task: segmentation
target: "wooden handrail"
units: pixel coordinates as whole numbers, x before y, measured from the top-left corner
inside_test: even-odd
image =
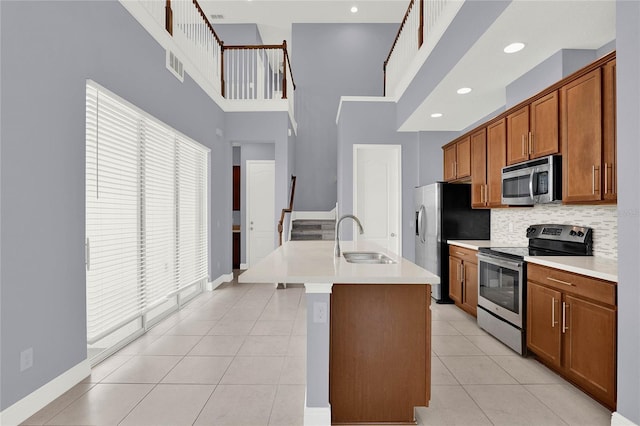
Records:
[[[284,228],[283,226],[284,222],[284,218],[286,213],[290,213],[292,212],[295,193],[296,183],[296,176],[291,175],[291,192],[290,197],[289,204],[288,208],[282,208],[280,219],[278,223],[279,245],[282,245],[283,241],[282,240],[282,236]]]
[[[386,59],[383,64],[383,72],[384,76],[383,89],[383,95],[386,95],[386,71],[387,65],[398,42],[400,36],[404,27],[415,4],[415,0],[411,0],[398,30],[395,38],[388,55]],[[424,38],[424,0],[419,0],[419,9],[418,46],[418,50],[422,46]]]

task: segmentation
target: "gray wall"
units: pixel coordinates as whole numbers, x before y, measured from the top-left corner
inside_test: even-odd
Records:
[[[292,69],[297,88],[295,92],[295,109],[298,126],[295,160],[298,178],[297,182],[296,209],[309,211],[330,210],[336,206],[336,183],[337,139],[335,123],[340,96],[381,96],[383,89],[383,75],[382,68],[398,28],[397,24],[294,24],[292,31],[293,46],[292,57]]]
[[[413,261],[415,257],[414,232],[414,216],[413,189],[418,183],[418,133],[396,131],[395,112],[396,104],[392,102],[345,102],[342,106],[341,114],[338,123],[338,191],[339,215],[351,213],[353,209],[353,144],[396,144],[402,146],[402,254],[404,258]],[[345,221],[341,226],[341,239],[352,240],[352,221]]]
[[[165,68],[165,52],[118,2],[21,2],[1,1],[1,83],[2,124],[0,132],[2,146],[0,190],[1,203],[0,340],[0,409],[5,409],[86,358],[85,269],[84,265],[85,102],[85,80],[91,78],[151,114],[212,149],[211,246],[210,274],[214,278],[231,271],[231,149],[216,137],[216,128],[223,128],[223,114],[210,98],[187,76],[182,84]],[[19,373],[19,353],[30,346],[34,348],[34,367]]]
[[[241,219],[240,223],[241,229],[241,263],[246,263],[246,249],[247,245],[246,238],[248,235],[246,227],[246,193],[246,185],[247,179],[246,174],[247,170],[246,163],[249,160],[275,160],[275,143],[264,142],[266,143],[244,143],[240,146],[241,156]]]
[[[251,45],[262,44],[262,40],[258,28],[256,24],[213,24],[214,29],[225,45]]]
[[[637,186],[640,181],[640,104],[640,2],[617,0],[617,28],[616,32],[617,58],[617,124],[618,210],[618,228],[625,231],[619,234],[618,245],[618,272],[619,276],[618,293],[618,412],[636,424],[640,424],[640,341],[639,335],[640,325],[640,287],[637,282],[640,275],[640,265],[638,261],[640,250],[640,191]]]
[[[281,209],[288,206],[289,184],[292,171],[290,167],[290,138],[288,134],[289,119],[288,112],[236,112],[225,114],[225,124],[227,145],[236,144],[243,145],[247,143],[268,143],[275,144],[275,195],[275,217],[279,219]],[[274,234],[274,241],[277,241],[277,228]]]
[[[417,167],[419,172],[418,186],[427,185],[438,181],[442,181],[443,177],[443,153],[441,147],[455,139],[461,133],[448,131],[424,131],[418,133],[419,140],[418,145],[419,154],[417,158],[418,163]]]

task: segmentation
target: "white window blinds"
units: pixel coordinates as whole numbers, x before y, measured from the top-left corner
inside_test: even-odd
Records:
[[[207,234],[207,201],[208,149],[134,107],[92,82],[88,82],[86,90],[86,216],[87,272],[87,329],[89,343],[99,340],[163,302],[170,296],[192,285],[206,282],[208,253]]]

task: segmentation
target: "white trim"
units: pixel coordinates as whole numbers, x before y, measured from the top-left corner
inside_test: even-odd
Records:
[[[212,291],[224,283],[233,281],[233,273],[228,273],[230,274],[224,274],[220,276],[214,280],[207,283],[206,288],[208,291]]]
[[[379,97],[369,96],[371,97],[363,96],[341,96],[337,113],[336,118],[336,124],[338,124],[341,112],[343,102],[397,102],[397,100],[391,96],[383,97]]]
[[[304,283],[306,294],[328,294],[332,292],[333,283]]]
[[[304,424],[304,426],[331,426],[331,408],[330,404],[326,407],[311,407],[307,406],[307,393],[305,388]]]
[[[311,220],[315,219],[320,220],[332,220],[336,218],[336,213],[335,208],[330,211],[293,211],[291,214],[291,220],[304,219]]]
[[[4,410],[0,414],[0,424],[7,426],[18,425],[33,415],[70,389],[91,374],[91,367],[88,359],[86,359],[58,376]]]
[[[620,414],[618,413],[620,412],[613,412],[612,415],[611,422],[611,426],[639,426],[633,422]]]
[[[247,270],[248,268],[248,264],[246,263],[241,263],[240,265],[240,269],[243,270]]]

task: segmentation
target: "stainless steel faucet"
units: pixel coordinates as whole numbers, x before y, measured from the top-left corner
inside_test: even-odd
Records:
[[[341,255],[339,236],[340,234],[340,225],[343,220],[347,218],[353,219],[357,224],[359,228],[359,234],[363,234],[364,230],[358,218],[353,215],[348,214],[342,216],[338,221],[336,225],[335,237],[334,252],[334,257],[340,257]]]

